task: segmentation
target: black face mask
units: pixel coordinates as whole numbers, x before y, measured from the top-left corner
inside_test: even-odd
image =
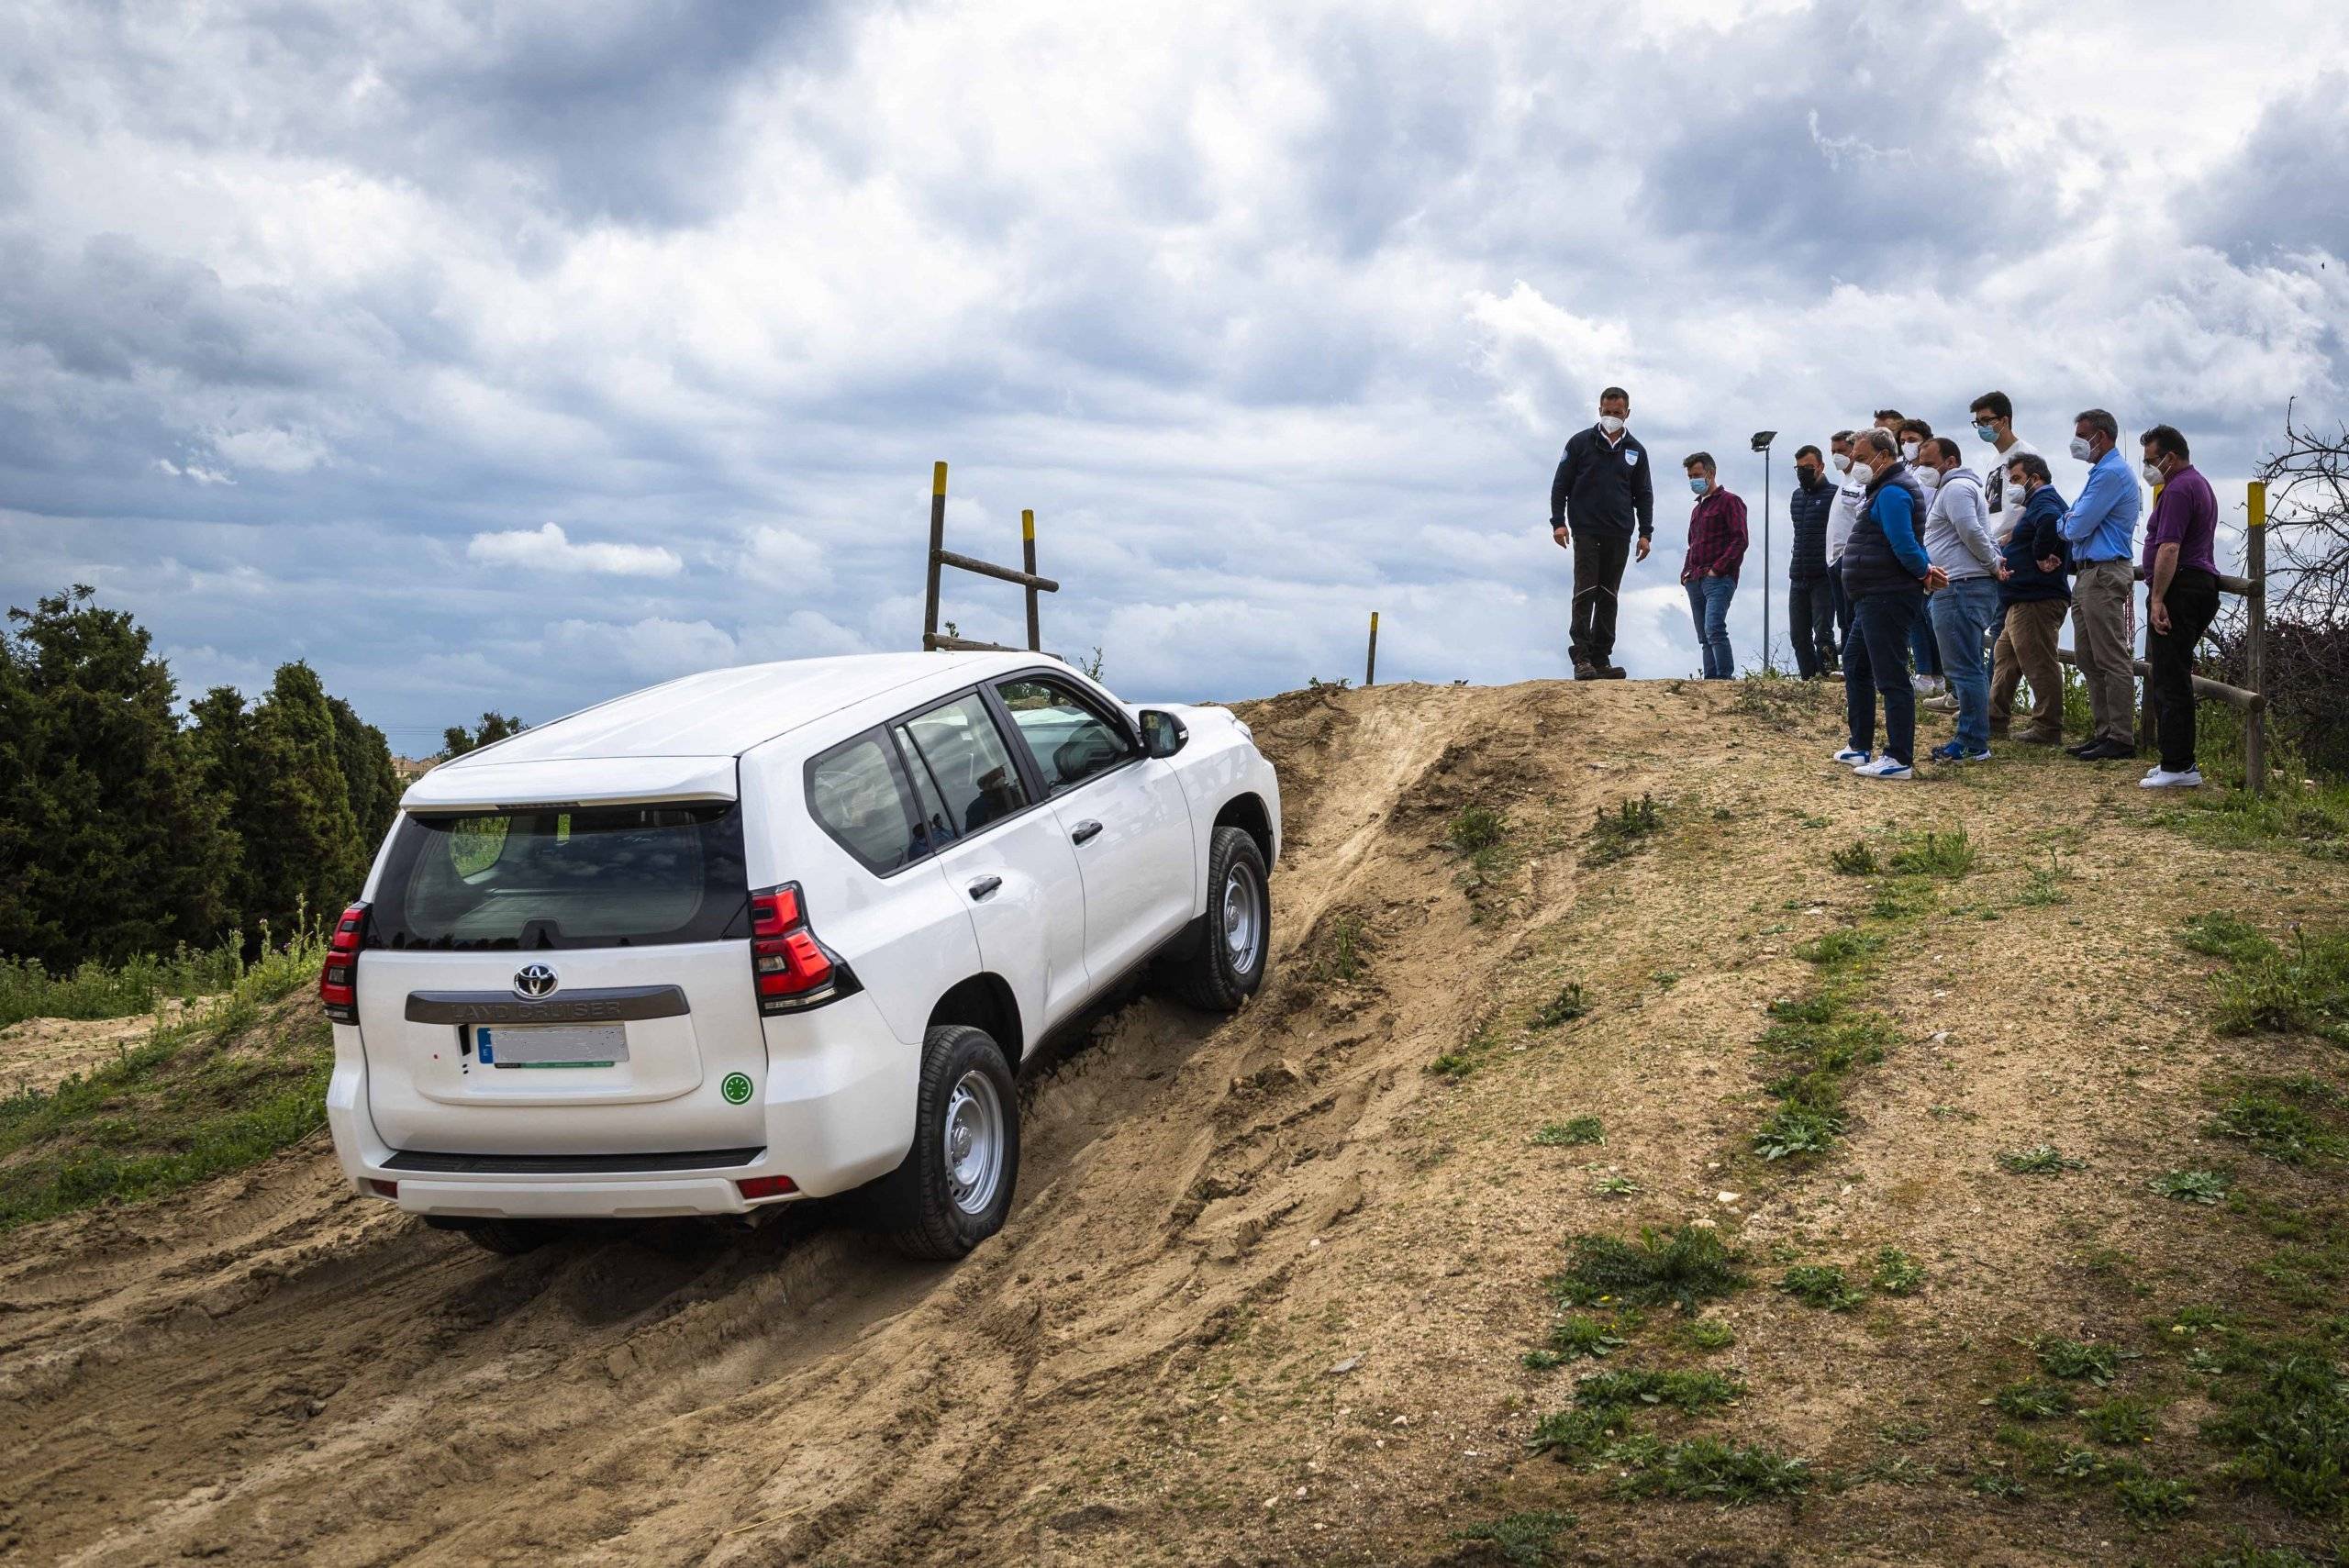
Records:
[[[1820,477],[1820,471],[1813,467],[1802,466],[1798,468],[1797,472],[1799,482],[1805,488],[1814,487]]]

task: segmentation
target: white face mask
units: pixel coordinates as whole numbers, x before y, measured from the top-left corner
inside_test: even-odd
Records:
[[[2156,486],[2165,485],[2165,477],[2158,464],[2152,462],[2146,462],[2142,466],[2143,474],[2147,484]]]
[[[1848,454],[1835,454],[1831,460],[1838,472],[1848,473],[1853,469],[1853,460]]]
[[[2070,442],[2069,450],[2071,457],[2076,461],[2086,462],[2094,461],[2091,444],[2087,438],[2076,436]]]
[[[1601,415],[1598,419],[1598,426],[1602,432],[1610,437],[1620,433],[1624,429],[1626,422],[1624,418],[1610,415]]]
[[[1918,461],[1920,450],[1920,443],[1917,441],[1909,441],[1901,443],[1901,451],[1904,461],[1913,463]]]

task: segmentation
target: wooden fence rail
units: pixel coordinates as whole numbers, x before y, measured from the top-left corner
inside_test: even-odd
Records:
[[[924,651],[1013,651],[1003,645],[939,632],[942,568],[950,567],[1020,586],[1024,589],[1027,645],[1030,651],[1041,651],[1039,594],[1059,592],[1059,582],[1037,574],[1034,510],[1022,510],[1022,570],[1007,567],[944,549],[944,532],[948,464],[941,461],[934,464],[922,643]]]

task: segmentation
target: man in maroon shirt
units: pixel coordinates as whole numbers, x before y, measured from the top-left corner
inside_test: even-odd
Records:
[[[1690,488],[1698,498],[1689,517],[1687,545],[1681,579],[1687,590],[1701,653],[1701,675],[1707,679],[1731,679],[1736,674],[1726,623],[1742,559],[1747,546],[1746,507],[1741,499],[1720,486],[1715,462],[1709,453],[1698,451],[1683,460]]]
[[[2148,681],[2161,761],[2140,783],[2144,788],[2195,787],[2203,782],[2196,764],[2196,701],[2191,684],[2195,649],[2217,612],[2220,593],[2215,555],[2216,501],[2209,484],[2190,463],[2187,439],[2174,427],[2159,424],[2142,434],[2143,476],[2159,490],[2143,544],[2142,563],[2147,586],[2147,644]]]

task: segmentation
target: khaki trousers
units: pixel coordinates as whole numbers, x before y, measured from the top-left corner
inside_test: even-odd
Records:
[[[2129,560],[2099,562],[2081,568],[2076,580],[2073,616],[2075,650],[2092,709],[2094,740],[2134,747],[2135,695],[2132,653],[2133,569]]]
[[[2032,702],[2032,725],[2053,738],[2061,734],[2063,685],[2060,663],[2056,656],[2059,634],[2069,606],[2062,598],[2015,602],[2009,606],[1993,656],[1994,670],[1990,700],[1990,723],[2005,727],[2010,719],[2019,680],[2029,680]]]

